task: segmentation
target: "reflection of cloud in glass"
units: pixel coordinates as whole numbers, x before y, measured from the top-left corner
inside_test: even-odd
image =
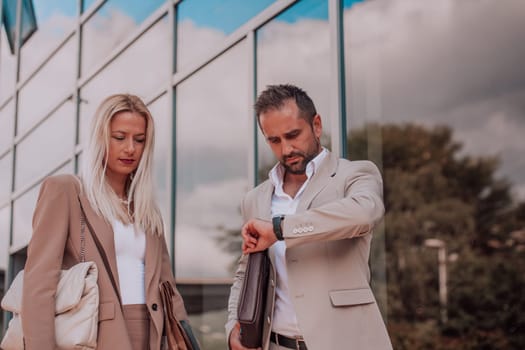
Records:
[[[9,246],[9,232],[10,210],[10,205],[0,209],[0,248],[1,246],[0,253],[0,270],[6,271],[8,264],[8,251],[7,247]]]
[[[163,0],[136,0],[132,1],[128,0],[109,0],[99,11],[100,16],[108,18],[112,16],[111,14],[115,12],[124,13],[128,16],[134,20],[135,24],[139,24],[142,22],[152,13],[164,3],[167,1]]]
[[[176,90],[176,119],[177,161],[176,168],[177,192],[175,221],[176,225],[175,237],[177,276],[196,276],[214,278],[228,277],[231,257],[218,243],[218,238],[224,235],[225,230],[241,226],[239,207],[240,199],[246,190],[248,166],[249,127],[252,122],[249,103],[248,68],[247,42],[243,41],[181,83]],[[210,266],[201,260],[203,255],[214,261],[214,266]]]
[[[81,139],[84,140],[92,117],[99,103],[108,95],[122,92],[135,94],[144,99],[148,98],[155,90],[159,88],[170,79],[171,68],[169,51],[165,49],[170,46],[167,16],[165,16],[139,38],[126,50],[107,66],[81,89]],[[97,32],[97,37],[92,37],[95,41],[104,36],[104,32]],[[118,17],[126,23],[130,18]],[[115,27],[120,26],[115,23]]]
[[[229,269],[231,262],[231,254],[219,248],[217,239],[224,236],[226,230],[239,229],[242,224],[239,209],[241,198],[248,188],[248,182],[246,178],[232,178],[226,181],[199,185],[192,193],[180,198],[178,203],[183,204],[178,209],[176,219],[178,224],[177,231],[176,254],[177,277],[206,277],[213,278],[232,277]],[[213,260],[213,264],[205,263]]]
[[[7,154],[3,155],[0,159],[0,205],[8,202],[11,191],[12,163],[13,165],[12,158],[12,153],[8,152]]]
[[[74,27],[76,23],[76,6],[77,2],[68,0],[54,0],[50,1],[44,0],[34,1],[35,12],[38,28],[29,40],[21,47],[21,63],[20,67],[22,80],[40,64],[45,58]]]
[[[317,20],[328,21],[328,6],[326,1],[322,0],[302,0],[304,1],[299,1],[289,10],[285,11],[277,16],[274,20],[279,21],[286,22],[292,24],[300,21],[309,19],[312,20]]]
[[[227,35],[231,33],[241,25],[275,1],[276,0],[260,0],[256,1],[236,0],[194,0],[190,1],[183,1],[178,7],[178,17],[180,21],[191,21],[197,27],[215,29]]]
[[[25,86],[21,89],[19,94],[18,113],[17,133],[20,134],[30,128],[34,123],[42,118],[56,107],[58,103],[71,93],[75,82],[75,76],[76,66],[75,62],[76,54],[76,42],[74,37],[67,41],[67,42]],[[69,117],[73,118],[73,114]]]
[[[13,205],[13,246],[19,247],[28,243],[32,234],[32,217],[35,208],[40,186],[36,186],[30,190],[16,200]]]
[[[15,188],[19,190],[33,181],[40,176],[44,175],[56,167],[66,159],[71,156],[75,141],[74,124],[75,126],[74,113],[75,106],[70,100],[64,104],[51,116],[35,129],[17,145],[15,168]]]
[[[522,100],[525,95],[525,72],[522,68],[522,63],[525,59],[525,46],[522,41],[525,30],[525,8],[520,0],[469,2],[449,0],[432,2],[413,0],[398,1],[367,1],[356,4],[344,12],[345,39],[348,89],[347,93],[349,113],[353,122],[362,122],[378,117],[385,121],[403,122],[408,121],[429,124],[447,124],[455,130],[456,138],[465,145],[465,152],[474,155],[499,154],[502,159],[502,173],[518,184],[525,184],[525,165],[516,160],[517,152],[523,152],[524,144],[518,135],[525,135],[525,105]]]
[[[196,62],[207,53],[211,53],[225,38],[243,24],[265,8],[275,0],[250,1],[238,0],[207,0],[203,1],[196,0],[194,1],[184,1],[179,4],[177,8],[178,21],[177,40],[177,66],[178,70],[191,64]]]

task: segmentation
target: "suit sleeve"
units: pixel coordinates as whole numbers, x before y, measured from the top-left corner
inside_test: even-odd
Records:
[[[354,161],[343,170],[348,173],[344,175],[344,195],[340,198],[317,207],[312,208],[303,212],[286,216],[283,222],[283,234],[287,247],[292,247],[297,245],[316,241],[345,239],[361,236],[372,232],[374,226],[382,217],[384,213],[384,207],[382,197],[382,180],[378,168],[370,161]]]
[[[62,266],[63,256],[69,228],[69,209],[70,205],[67,194],[63,187],[52,179],[46,179],[41,187],[33,218],[33,233],[28,248],[26,265],[25,266],[21,316],[23,332],[25,339],[25,349],[54,350],[56,347],[54,321],[56,292]]]
[[[166,242],[164,235],[158,238],[163,241],[161,242],[162,248],[162,254],[161,277],[161,281],[171,281],[174,287],[176,295],[173,301],[173,310],[178,320],[188,320],[188,316],[186,311],[182,297],[176,287],[175,279],[172,271],[171,264]]]
[[[246,265],[248,260],[248,255],[242,255],[239,261],[238,267],[236,271],[231,289],[229,298],[228,303],[228,320],[225,326],[226,332],[226,338],[228,343],[230,334],[235,325],[237,321],[237,313],[238,301],[244,278],[244,274],[246,269]],[[246,211],[244,206],[246,199],[245,197],[241,203],[241,214],[243,218],[243,222],[247,222],[247,218],[245,216]]]

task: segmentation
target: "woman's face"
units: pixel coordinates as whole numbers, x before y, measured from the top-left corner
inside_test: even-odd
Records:
[[[106,175],[116,180],[119,179],[125,181],[129,174],[136,170],[143,154],[146,138],[146,119],[141,114],[125,111],[115,114],[112,118],[110,124],[110,134],[109,149],[107,155],[107,166]]]

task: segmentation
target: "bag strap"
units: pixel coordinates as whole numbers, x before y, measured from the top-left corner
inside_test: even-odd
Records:
[[[81,230],[82,228],[82,221],[86,224],[91,235],[100,254],[113,287],[115,291],[119,301],[120,305],[122,309],[122,303],[120,295],[117,285],[116,280],[112,272],[107,256],[103,247],[101,243],[96,235],[90,223],[87,219],[84,209],[81,202],[79,197],[79,201],[81,212]],[[82,251],[82,246],[81,249]]]
[[[81,212],[80,225],[81,223],[80,243],[80,262],[85,262],[85,250],[86,252],[85,243],[85,224],[86,220],[83,211]]]

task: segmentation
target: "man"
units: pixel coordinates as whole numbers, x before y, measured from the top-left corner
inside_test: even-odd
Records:
[[[300,88],[290,85],[276,85],[267,87],[258,98],[255,107],[259,125],[266,140],[279,162],[270,172],[269,179],[248,193],[242,203],[241,208],[245,222],[242,229],[243,253],[229,299],[229,318],[226,327],[230,349],[245,349],[240,343],[239,324],[236,319],[238,300],[246,266],[247,254],[269,248],[271,268],[265,327],[263,333],[263,350],[305,349],[312,350],[346,349],[367,350],[392,349],[389,338],[369,284],[370,276],[368,261],[373,227],[385,213],[382,198],[382,179],[377,167],[369,161],[351,161],[339,159],[319,144],[322,131],[321,118],[309,96]]]

